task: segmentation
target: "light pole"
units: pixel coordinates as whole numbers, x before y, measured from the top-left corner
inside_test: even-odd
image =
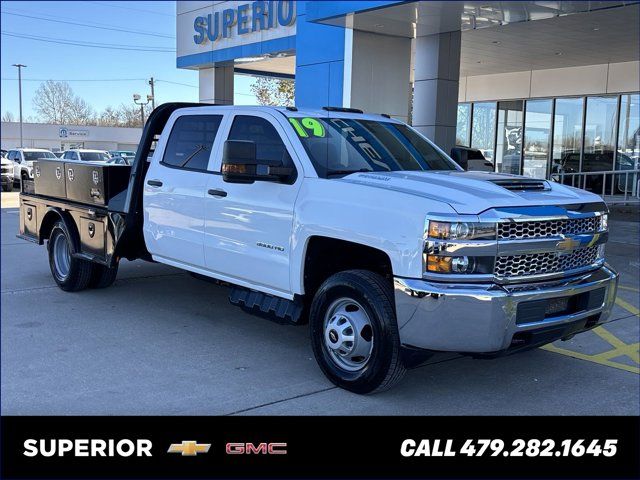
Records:
[[[144,107],[148,104],[153,101],[153,96],[151,95],[147,95],[147,101],[145,102],[139,102],[141,98],[142,97],[138,94],[133,94],[133,100],[135,104],[140,106],[140,110],[142,123],[142,127],[144,128],[145,121],[144,114]]]
[[[18,67],[19,93],[19,113],[20,135],[20,147],[23,148],[23,122],[22,103],[22,99],[21,76],[21,69],[28,67],[23,64],[14,64],[11,66]]]
[[[156,109],[155,108],[155,95],[154,91],[155,81],[153,77],[152,76],[148,82],[151,88],[152,106],[152,110]]]

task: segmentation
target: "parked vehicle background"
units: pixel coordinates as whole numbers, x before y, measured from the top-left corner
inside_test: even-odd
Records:
[[[62,159],[67,160],[80,161],[103,162],[107,162],[111,158],[107,151],[102,150],[84,149],[72,149],[64,152]]]
[[[2,190],[6,192],[9,192],[13,190],[14,176],[14,166],[13,162],[7,159],[3,153],[1,160]]]
[[[14,163],[14,182],[16,183],[25,180],[33,179],[33,162],[40,158],[56,159],[57,158],[50,150],[35,148],[16,148],[8,151],[7,158]]]

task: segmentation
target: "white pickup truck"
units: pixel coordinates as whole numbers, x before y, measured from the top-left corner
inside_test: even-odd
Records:
[[[434,351],[458,352],[485,358],[525,350],[586,331],[607,321],[615,299],[618,276],[604,261],[609,216],[600,196],[544,180],[482,172],[465,172],[435,145],[407,125],[383,115],[368,115],[354,109],[335,108],[311,109],[222,106],[174,103],[160,106],[150,116],[132,166],[42,160],[35,163],[35,181],[22,183],[20,237],[42,244],[47,239],[52,276],[63,290],[74,291],[113,284],[120,259],[140,258],[171,265],[230,286],[230,301],[246,310],[292,325],[309,322],[311,344],[320,368],[333,383],[359,394],[387,389],[402,377],[406,368],[424,361]]]

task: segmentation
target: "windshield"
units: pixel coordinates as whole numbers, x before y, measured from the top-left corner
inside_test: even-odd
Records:
[[[109,160],[110,157],[105,153],[99,152],[81,152],[81,159],[84,161],[105,161]]]
[[[54,158],[52,159],[58,158],[51,152],[46,151],[44,152],[28,152],[24,151],[23,153],[26,161],[32,161],[43,158]]]
[[[373,171],[379,172],[413,170],[423,171],[428,170],[457,170],[455,163],[440,152],[432,145],[407,125],[380,121],[336,118],[291,118],[289,120],[308,154],[319,176],[325,178],[358,172]]]

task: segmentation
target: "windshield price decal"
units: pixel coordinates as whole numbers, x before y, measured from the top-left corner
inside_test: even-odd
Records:
[[[324,138],[326,134],[325,129],[321,122],[313,118],[306,117],[301,119],[295,118],[290,118],[289,120],[295,129],[299,136],[305,138],[309,136],[307,131],[311,131],[314,137]]]

